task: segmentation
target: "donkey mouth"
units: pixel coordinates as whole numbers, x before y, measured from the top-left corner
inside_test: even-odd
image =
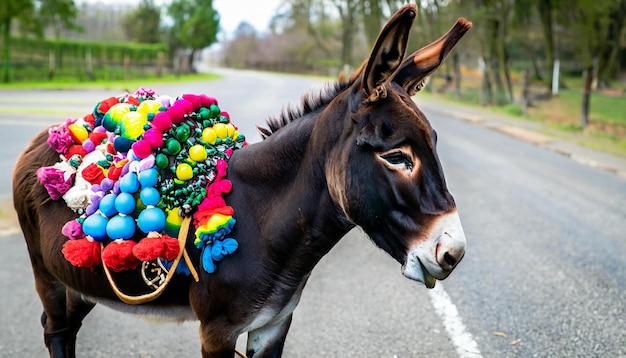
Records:
[[[406,277],[424,284],[426,288],[431,289],[435,287],[436,282],[436,278],[431,274],[427,270],[416,255],[409,255],[406,263],[402,267],[402,274]]]

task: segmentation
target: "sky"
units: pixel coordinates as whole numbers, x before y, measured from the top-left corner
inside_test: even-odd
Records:
[[[229,37],[243,20],[249,23],[258,31],[263,32],[267,30],[271,18],[281,2],[281,0],[227,0],[214,0],[213,5],[220,15],[220,25]]]

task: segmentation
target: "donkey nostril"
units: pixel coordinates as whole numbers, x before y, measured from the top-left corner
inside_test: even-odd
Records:
[[[447,252],[444,255],[444,259],[445,263],[449,265],[450,266],[454,267],[456,265],[457,261],[454,257]]]

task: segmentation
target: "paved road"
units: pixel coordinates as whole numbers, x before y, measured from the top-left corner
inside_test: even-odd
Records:
[[[425,102],[424,107],[439,135],[439,151],[449,185],[457,201],[468,239],[467,255],[453,275],[432,292],[402,277],[398,265],[375,247],[357,230],[352,231],[317,267],[298,306],[284,353],[290,357],[505,357],[617,357],[626,355],[626,220],[626,179],[618,175],[582,164],[540,146],[447,115]],[[79,336],[78,354],[91,357],[138,357],[199,356],[197,323],[162,323],[126,315],[98,306],[86,320]],[[0,357],[45,357],[38,320],[41,307],[34,292],[26,251],[21,234],[0,229],[0,262],[5,263],[0,273],[0,309],[4,324],[0,325]],[[155,86],[158,93],[202,92],[219,97],[222,106],[252,141],[256,141],[254,125],[262,125],[264,117],[278,112],[282,104],[298,99],[300,93],[321,81],[287,76],[227,71],[223,80],[207,83]],[[120,91],[38,91],[0,92],[0,143],[3,153],[17,154],[38,130],[69,115],[80,116],[97,101]],[[8,170],[0,178],[0,199],[10,196]],[[0,159],[3,168],[12,167],[14,156]]]

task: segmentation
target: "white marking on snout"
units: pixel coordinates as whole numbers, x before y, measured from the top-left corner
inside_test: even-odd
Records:
[[[403,275],[409,278],[425,284],[429,288],[434,287],[435,279],[443,280],[449,275],[463,257],[465,252],[466,240],[464,232],[458,214],[455,209],[455,211],[440,216],[432,226],[430,231],[423,238],[416,238],[416,243],[410,247],[407,256],[406,262],[403,266],[402,271]]]

